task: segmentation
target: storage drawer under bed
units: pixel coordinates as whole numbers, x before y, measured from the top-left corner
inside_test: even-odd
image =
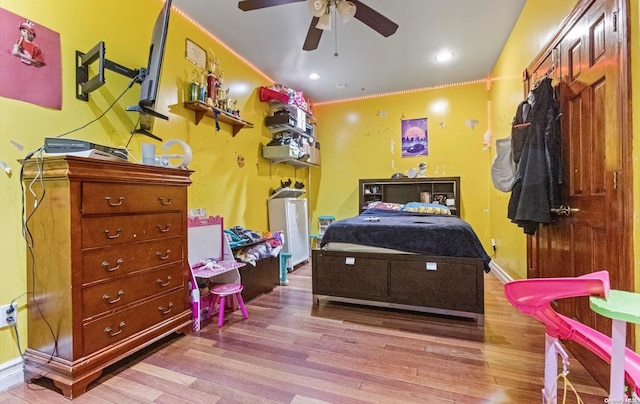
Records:
[[[416,255],[418,254],[373,253],[312,250],[312,294],[316,297],[351,299],[358,303],[432,313],[475,318],[478,324],[483,324],[484,304],[484,264],[482,259],[470,258]]]
[[[389,274],[387,260],[355,257],[351,256],[327,256],[320,253],[315,256],[314,263],[323,268],[321,273],[315,273],[313,277],[313,294],[325,294],[344,297],[367,299],[375,298],[384,300],[387,296]]]
[[[484,292],[478,289],[476,264],[468,264],[454,259],[450,262],[439,256],[437,261],[399,260],[390,260],[389,296],[395,303],[463,311],[476,311],[478,306],[477,297]]]

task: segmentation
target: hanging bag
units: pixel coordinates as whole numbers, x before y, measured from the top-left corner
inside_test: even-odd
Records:
[[[496,140],[496,154],[491,167],[491,177],[495,188],[503,192],[510,192],[515,180],[516,166],[512,158],[512,152],[511,137]]]

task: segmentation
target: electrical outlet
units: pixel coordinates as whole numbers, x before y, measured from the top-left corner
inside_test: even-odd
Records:
[[[0,306],[0,328],[17,324],[17,318],[18,314],[17,307],[17,303],[11,303],[13,304]]]

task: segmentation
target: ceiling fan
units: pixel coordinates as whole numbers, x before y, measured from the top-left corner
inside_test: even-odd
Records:
[[[310,51],[317,48],[324,30],[331,30],[331,12],[334,8],[345,23],[354,17],[385,37],[387,37],[395,33],[399,26],[389,19],[358,0],[244,0],[238,2],[238,7],[244,11],[249,11],[253,10],[298,2],[307,1],[312,15],[313,15],[305,41],[303,46],[303,50]]]

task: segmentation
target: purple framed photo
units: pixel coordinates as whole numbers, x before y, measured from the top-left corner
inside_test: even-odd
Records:
[[[420,118],[418,119],[407,119],[401,121],[402,145],[402,157],[428,156],[428,141],[427,118]]]

